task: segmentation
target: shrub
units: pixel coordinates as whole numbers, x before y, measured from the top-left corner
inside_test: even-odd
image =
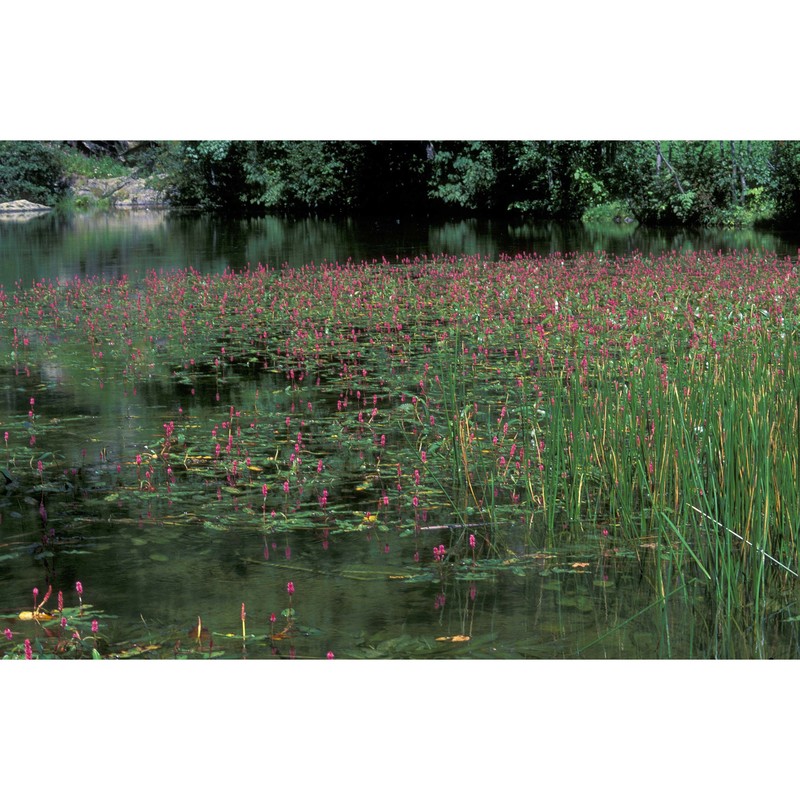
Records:
[[[23,199],[47,205],[53,205],[65,195],[67,187],[63,177],[61,160],[54,146],[40,142],[2,141],[0,145],[0,202],[4,202]]]

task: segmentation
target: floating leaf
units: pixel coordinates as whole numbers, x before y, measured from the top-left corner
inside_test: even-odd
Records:
[[[152,644],[150,645],[136,645],[129,649],[120,651],[114,654],[113,658],[118,659],[124,659],[137,656],[143,653],[161,649],[161,645]]]
[[[53,615],[46,612],[34,611],[23,611],[19,613],[19,619],[27,621],[45,621],[53,619]]]

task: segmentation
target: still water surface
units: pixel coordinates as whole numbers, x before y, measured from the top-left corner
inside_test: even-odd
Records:
[[[296,266],[313,263],[412,258],[426,254],[479,254],[491,258],[501,254],[600,251],[622,255],[636,250],[646,254],[677,250],[764,250],[794,257],[800,247],[800,232],[784,231],[648,229],[635,225],[585,226],[581,224],[527,223],[492,220],[467,220],[433,224],[414,220],[332,221],[312,218],[293,220],[271,217],[242,220],[150,210],[140,210],[89,216],[62,217],[54,214],[11,218],[0,216],[0,283],[9,286],[17,280],[96,274],[137,277],[150,270],[192,267],[201,272],[219,272],[227,267],[237,270],[249,265]]]
[[[63,588],[66,595],[81,580],[87,601],[102,612],[103,631],[110,642],[160,642],[152,657],[209,653],[191,646],[199,618],[224,656],[242,657],[240,606],[247,605],[248,657],[337,657],[622,658],[798,657],[797,625],[772,624],[734,640],[718,637],[720,621],[709,620],[702,590],[683,592],[667,606],[651,604],[660,569],[647,549],[607,557],[601,543],[548,548],[546,540],[487,572],[470,568],[442,571],[427,556],[418,567],[413,554],[428,553],[452,532],[450,518],[423,515],[410,521],[400,510],[386,516],[382,527],[356,523],[346,535],[328,530],[310,512],[305,523],[264,533],[258,504],[241,502],[234,491],[211,513],[206,498],[176,494],[174,503],[129,503],[119,489],[119,468],[130,470],[136,454],[156,445],[163,425],[183,412],[201,429],[219,424],[220,409],[257,407],[279,419],[295,414],[298,397],[269,375],[231,375],[227,381],[198,384],[196,395],[168,376],[155,376],[132,393],[110,382],[100,394],[78,365],[50,363],[29,374],[0,375],[0,426],[12,427],[25,416],[32,395],[51,462],[70,465],[64,479],[43,491],[33,478],[37,465],[15,463],[15,480],[0,499],[0,622],[28,636],[36,623],[15,623],[16,613],[29,605],[32,586]],[[96,275],[141,279],[149,270],[193,267],[203,273],[258,264],[282,265],[407,258],[440,253],[497,255],[602,250],[612,253],[682,249],[765,249],[794,257],[800,237],[744,231],[652,231],[622,226],[603,228],[468,221],[434,225],[400,221],[238,220],[140,211],[63,219],[54,215],[0,222],[0,283],[7,287],[40,279]],[[301,400],[320,410],[334,406],[340,389],[323,385],[304,388]],[[291,601],[299,628],[291,639],[267,641],[283,625],[289,580],[296,589]],[[346,512],[367,520],[371,507],[356,490],[360,477],[356,465]],[[323,439],[331,432],[322,410],[306,433]]]

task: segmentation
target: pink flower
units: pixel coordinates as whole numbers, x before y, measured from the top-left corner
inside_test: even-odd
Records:
[[[287,582],[287,592],[290,596],[294,594],[295,589],[294,585],[292,581]]]
[[[32,660],[32,648],[31,643],[29,639],[25,639],[24,643],[25,657],[26,660]]]
[[[75,587],[77,592],[79,596],[82,595],[83,591],[82,583],[80,581],[76,581]]]
[[[7,639],[10,640],[12,639],[13,635],[12,631],[8,628],[4,629],[4,634]]]
[[[91,630],[93,634],[97,634],[99,626],[98,620],[94,619],[91,624]]]
[[[470,548],[474,550],[476,545],[476,542],[474,534],[470,534],[469,539],[469,544]]]
[[[274,624],[276,621],[276,614],[273,612],[271,612],[269,620],[271,624]]]
[[[334,655],[333,651],[328,651],[326,658],[329,660],[334,659],[335,656]]]

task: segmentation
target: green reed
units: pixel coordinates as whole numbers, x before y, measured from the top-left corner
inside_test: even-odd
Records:
[[[724,355],[710,350],[688,351],[679,338],[663,340],[660,349],[596,359],[585,370],[575,369],[579,354],[535,380],[515,373],[511,365],[504,365],[503,396],[493,400],[507,409],[507,430],[498,437],[501,447],[491,445],[492,413],[478,419],[473,402],[482,380],[461,346],[446,351],[440,371],[443,381],[441,405],[447,414],[449,437],[437,454],[448,461],[452,498],[459,497],[461,513],[471,506],[482,508],[494,522],[516,518],[520,510],[541,523],[555,544],[561,521],[583,528],[611,527],[617,545],[635,547],[645,540],[669,567],[654,587],[662,598],[674,597],[678,586],[705,585],[729,635],[754,635],[771,595],[782,592],[798,571],[796,543],[800,528],[800,379],[795,336],[779,338],[763,332],[729,345]],[[507,453],[510,441],[525,450],[520,459],[498,465],[497,453]],[[492,405],[483,390],[480,404]]]

